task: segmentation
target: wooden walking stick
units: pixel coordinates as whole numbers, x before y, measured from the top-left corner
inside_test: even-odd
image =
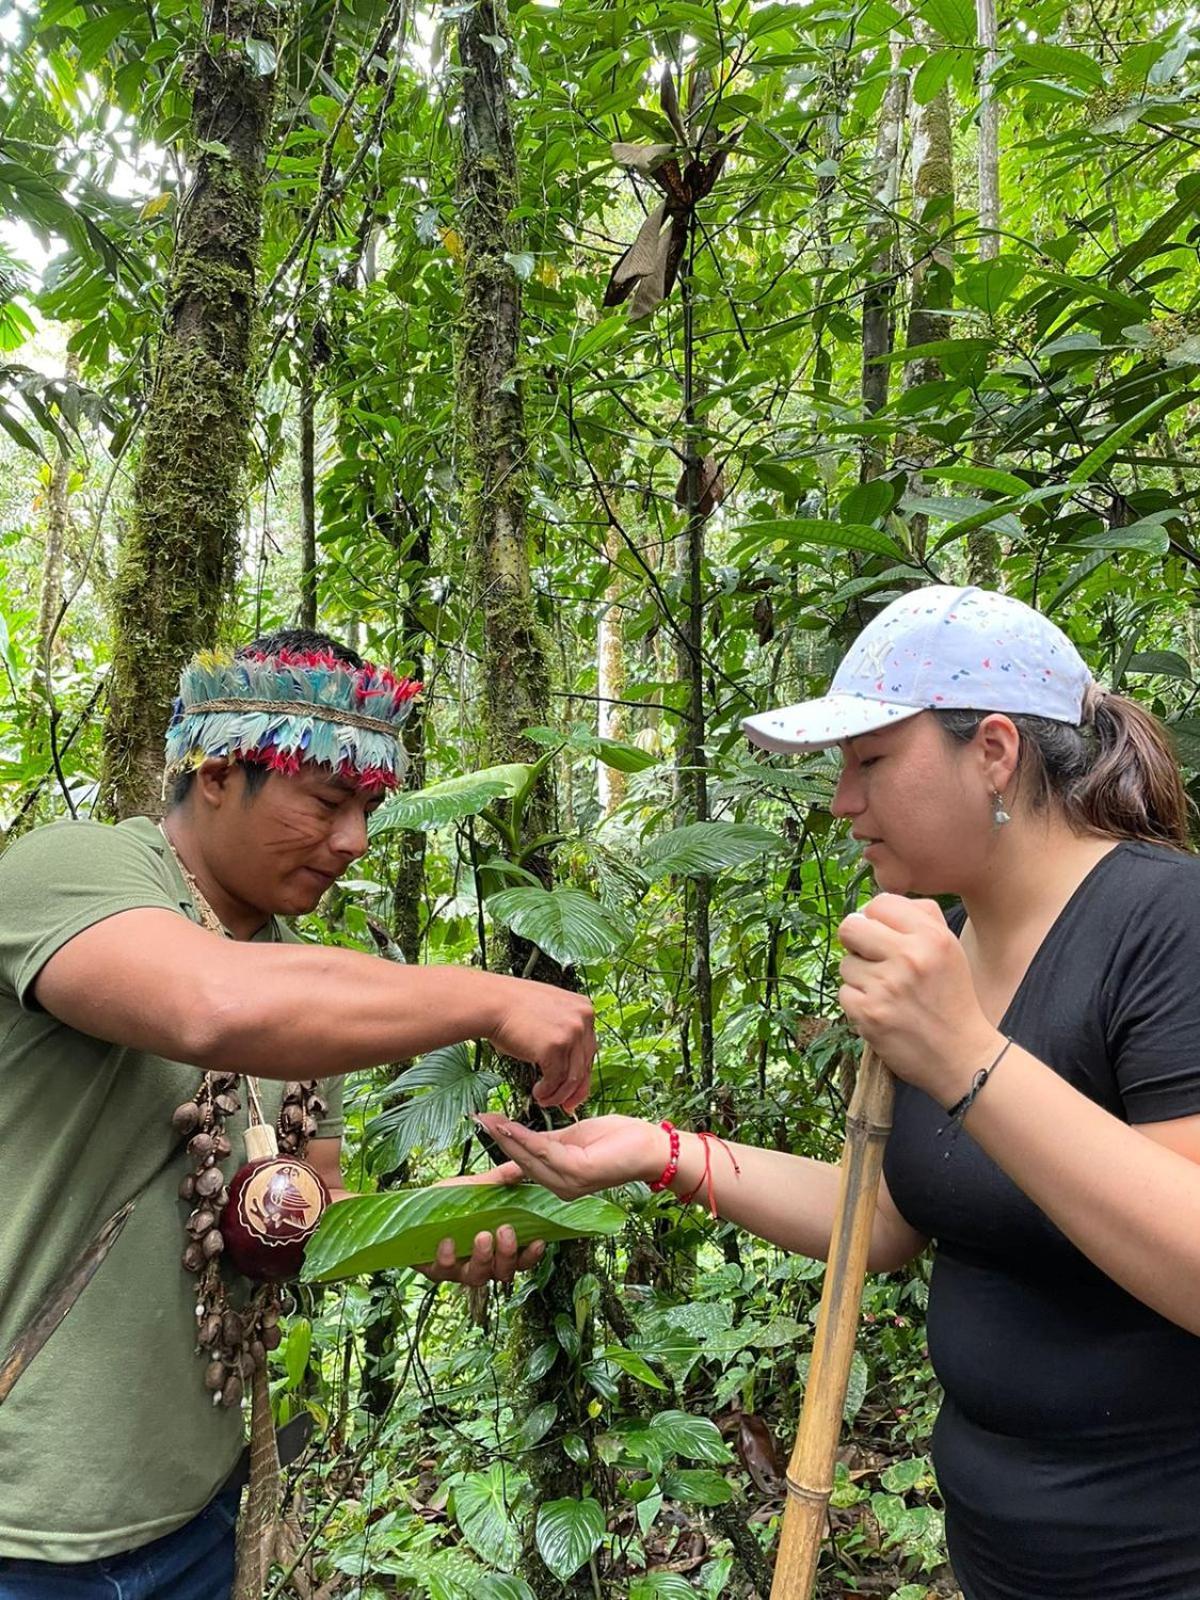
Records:
[[[846,1392],[855,1343],[884,1148],[891,1127],[894,1079],[870,1047],[865,1045],[849,1112],[840,1170],[840,1187],[816,1332],[798,1431],[787,1474],[787,1495],[770,1600],[810,1600],[825,1529]]]

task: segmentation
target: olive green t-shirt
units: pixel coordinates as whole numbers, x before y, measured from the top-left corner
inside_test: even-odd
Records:
[[[242,1413],[213,1406],[202,1382],[204,1362],[195,1352],[195,1280],[180,1266],[188,1207],[176,1194],[189,1162],[170,1118],[199,1082],[197,1068],[98,1040],[63,1025],[39,1008],[31,990],[44,963],[79,932],[129,909],[164,908],[199,920],[171,852],[153,822],[137,818],[114,827],[83,821],[41,827],[12,845],[0,859],[0,1358],[27,1325],[51,1284],[74,1263],[104,1221],[128,1199],[141,1193],[121,1235],[83,1293],[0,1407],[0,1556],[71,1562],[95,1559],[137,1547],[172,1531],[202,1509],[231,1470],[243,1443]],[[331,1109],[317,1137],[340,1137],[340,1078],[325,1086]],[[229,1122],[235,1152],[225,1164],[227,1178],[242,1163],[243,1112]],[[298,1025],[296,1060],[280,1064],[288,1077],[307,1077],[302,1026]],[[262,1080],[264,1112],[277,1116],[282,1085]],[[296,936],[274,919],[255,938],[296,942]]]

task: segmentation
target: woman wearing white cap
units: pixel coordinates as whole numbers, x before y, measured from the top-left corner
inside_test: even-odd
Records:
[[[1068,638],[1035,611],[1001,594],[935,586],[902,597],[871,622],[845,657],[825,698],[749,719],[748,736],[775,751],[840,746],[844,764],[832,809],[850,821],[883,893],[843,922],[842,1008],[900,1079],[872,1242],[871,1269],[892,1270],[937,1241],[928,1315],[930,1355],[946,1396],[933,1441],[952,1557],[966,1600],[1198,1600],[1200,1583],[1200,860],[1187,854],[1186,803],[1178,771],[1158,724],[1131,702],[1098,689]],[[787,1248],[818,1257],[827,1253],[837,1181],[833,1166],[783,1153],[731,1145],[714,1160],[710,1138],[616,1116],[541,1135],[490,1115],[483,1120],[512,1159],[499,1176],[526,1174],[566,1195],[652,1177],[682,1196],[704,1192],[720,1214]],[[935,894],[959,899],[948,917],[927,897]]]

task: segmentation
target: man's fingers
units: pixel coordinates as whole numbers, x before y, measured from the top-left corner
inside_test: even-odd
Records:
[[[496,1280],[502,1282],[511,1282],[516,1269],[518,1252],[517,1237],[511,1226],[506,1225],[497,1230],[495,1238],[495,1250],[493,1264],[493,1275]]]

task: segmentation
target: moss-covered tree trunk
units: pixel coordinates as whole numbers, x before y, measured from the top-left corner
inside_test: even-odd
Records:
[[[482,668],[487,722],[487,757],[490,762],[534,761],[541,752],[523,731],[551,720],[547,653],[533,599],[526,519],[526,437],[520,384],[521,286],[511,263],[519,245],[511,217],[519,199],[518,170],[505,63],[513,57],[505,0],[477,0],[459,19],[460,108],[459,229],[464,251],[457,405],[463,522],[476,566],[484,632]],[[583,1244],[562,1246],[541,1288],[522,1302],[508,1356],[514,1405],[521,1416],[543,1405],[553,1406],[555,1421],[544,1441],[522,1457],[531,1481],[524,1576],[540,1600],[583,1599],[593,1593],[587,1568],[562,1583],[549,1572],[532,1547],[536,1510],[542,1503],[585,1494],[588,1469],[573,1462],[556,1441],[566,1434],[590,1434],[578,1357],[567,1350],[557,1330],[578,1332],[586,1353],[589,1327],[578,1328],[573,1287],[589,1261]],[[509,969],[550,981],[564,981],[562,970],[515,937],[506,947]],[[545,788],[526,810],[526,824],[538,837],[551,831],[553,796]],[[532,1075],[521,1063],[500,1062],[512,1089],[527,1099]],[[528,1358],[548,1345],[558,1352],[549,1370],[531,1378]],[[549,885],[552,870],[546,857],[534,854],[523,863]]]
[[[894,40],[891,46],[891,73],[881,106],[870,183],[874,211],[867,225],[868,251],[865,259],[870,279],[863,296],[861,392],[865,417],[873,416],[887,404],[890,368],[886,359],[894,347],[894,294],[900,266],[896,209],[899,191],[904,118],[907,101],[908,74],[901,68],[899,43]],[[882,441],[867,436],[863,442],[860,478],[865,482],[879,475],[885,465]]]
[[[193,95],[191,140],[194,177],[181,202],[153,381],[135,481],[133,518],[122,549],[113,592],[113,658],[109,716],[105,732],[104,804],[119,817],[159,810],[163,735],[179,670],[194,650],[214,644],[235,573],[251,410],[248,378],[273,78],[260,71],[262,51],[248,52],[248,41],[272,37],[275,7],[260,0],[204,0],[203,29],[189,71]]]
[[[318,566],[317,562],[315,439],[315,396],[311,360],[311,342],[306,339],[299,353],[300,370],[298,387],[300,496],[299,503],[300,543],[300,588],[299,623],[303,627],[315,630],[317,623]]]
[[[914,221],[910,288],[911,294],[906,343],[909,350],[950,337],[951,329],[945,312],[952,306],[954,282],[953,234],[955,201],[952,121],[949,91],[944,85],[925,105],[915,101],[912,110],[912,193]],[[904,384],[907,390],[942,378],[942,369],[936,357],[920,355],[905,364]],[[919,489],[930,446],[923,438],[909,446],[909,489]],[[918,512],[910,520],[910,530],[916,552],[923,557],[928,520]],[[914,25],[920,42],[931,50],[939,44],[938,36],[923,22]]]

